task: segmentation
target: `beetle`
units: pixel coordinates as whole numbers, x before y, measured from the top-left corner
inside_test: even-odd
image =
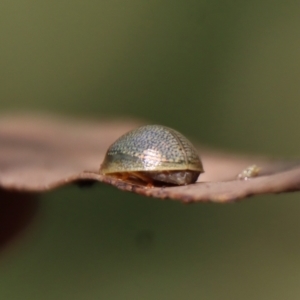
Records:
[[[146,125],[133,130],[125,134],[115,141],[108,149],[103,162],[100,167],[100,173],[116,177],[125,180],[131,179],[140,181],[149,186],[153,186],[155,181],[162,184],[179,185],[185,185],[193,183],[197,181],[199,175],[204,172],[201,160],[196,150],[190,141],[179,132],[171,128],[159,125]]]

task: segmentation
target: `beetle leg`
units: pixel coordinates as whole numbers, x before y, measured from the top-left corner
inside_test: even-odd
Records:
[[[133,172],[129,174],[129,176],[131,175],[132,177],[140,180],[144,183],[145,183],[147,188],[152,188],[154,186],[153,181],[152,179],[141,172]]]

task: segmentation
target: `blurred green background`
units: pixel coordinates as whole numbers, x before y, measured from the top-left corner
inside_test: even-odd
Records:
[[[164,1],[8,1],[0,2],[0,108],[2,112],[19,111],[41,111],[71,116],[98,119],[127,116],[173,127],[201,143],[233,151],[290,158],[298,156],[299,150],[298,130],[300,85],[300,7],[296,1]],[[109,186],[97,185],[87,189],[70,186],[40,196],[38,215],[16,245],[0,255],[0,299],[247,299],[300,299],[300,246],[299,193],[251,198],[240,203],[224,205],[201,204],[186,206],[176,202],[151,199],[119,191]]]

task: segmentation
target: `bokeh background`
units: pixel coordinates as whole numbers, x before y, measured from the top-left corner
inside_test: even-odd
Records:
[[[296,1],[205,1],[201,0],[173,1],[162,0],[96,1],[5,1],[0,2],[0,108],[2,113],[14,111],[39,111],[81,118],[101,119],[126,116],[171,126],[184,133],[195,141],[221,149],[277,157],[293,158],[299,156],[298,126],[300,103],[300,17],[300,7]],[[237,204],[216,205],[210,204],[184,205],[174,202],[151,199],[119,191],[109,186],[95,185],[89,188],[66,187],[39,196],[37,213],[32,221],[15,241],[0,252],[0,299],[73,299],[274,299],[300,299],[300,218],[300,194],[255,197]]]

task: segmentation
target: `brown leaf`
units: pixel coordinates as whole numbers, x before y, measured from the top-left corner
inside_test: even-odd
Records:
[[[300,168],[293,162],[279,162],[260,157],[246,156],[222,153],[202,147],[198,147],[204,165],[205,173],[201,175],[197,183],[192,185],[177,187],[161,187],[149,188],[98,174],[99,167],[103,159],[108,146],[122,134],[138,126],[142,122],[123,120],[98,122],[60,119],[51,117],[37,116],[12,115],[0,117],[0,186],[4,189],[31,192],[41,192],[56,188],[73,182],[82,183],[89,181],[99,181],[113,185],[122,190],[130,191],[140,194],[164,199],[169,198],[187,202],[205,201],[222,202],[228,202],[259,194],[278,193],[299,190],[300,186]],[[254,164],[260,167],[259,176],[248,180],[237,180],[237,175],[249,166]]]

